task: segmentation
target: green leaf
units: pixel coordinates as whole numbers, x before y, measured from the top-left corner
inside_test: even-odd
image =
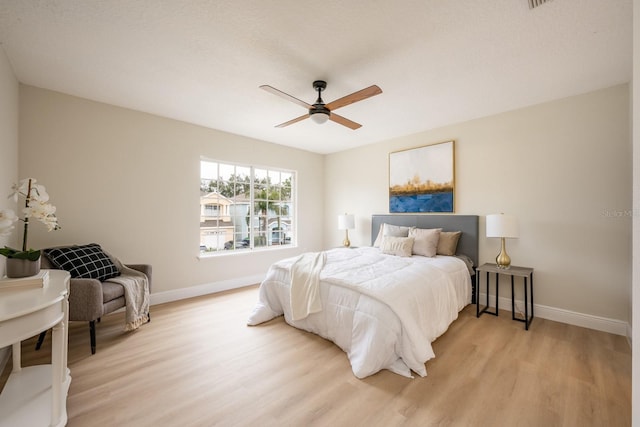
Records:
[[[13,258],[26,259],[31,261],[35,261],[39,259],[41,255],[41,251],[40,250],[36,250],[30,249],[30,250],[23,252],[21,252],[15,256]]]
[[[14,257],[13,256],[14,254],[18,252],[18,251],[14,249],[7,246],[3,247],[5,248],[0,248],[0,255],[2,255],[8,258]]]
[[[23,259],[34,261],[38,260],[41,254],[41,250],[36,250],[30,249],[26,251],[19,251],[15,249],[5,246],[4,248],[0,248],[0,254],[8,258]]]

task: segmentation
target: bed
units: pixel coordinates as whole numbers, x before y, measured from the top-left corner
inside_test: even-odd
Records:
[[[316,253],[308,253],[276,262],[270,268],[259,289],[258,301],[248,319],[248,325],[258,325],[281,315],[289,325],[321,336],[335,343],[346,353],[355,377],[364,378],[385,369],[406,377],[427,376],[425,362],[436,356],[430,344],[446,331],[462,309],[472,301],[473,267],[478,262],[478,217],[473,215],[373,215],[371,222],[372,247],[338,248]],[[456,245],[434,249],[433,244],[449,242],[456,235]]]

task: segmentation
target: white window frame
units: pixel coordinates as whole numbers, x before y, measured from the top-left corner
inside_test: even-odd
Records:
[[[273,167],[230,162],[201,157],[200,178],[201,191],[200,212],[200,257],[204,257],[248,253],[266,250],[291,249],[297,246],[297,171]],[[237,224],[232,220],[232,216],[228,213],[224,216],[228,216],[233,228],[231,246],[227,240],[229,233],[228,226],[220,226],[223,217],[222,211],[230,211],[218,205],[216,225],[208,229],[203,226],[203,219],[210,210],[205,207],[211,204],[210,200],[203,203],[203,183],[214,176],[203,177],[203,162],[207,162],[217,164],[216,178],[219,183],[226,182],[221,174],[220,166],[233,167],[235,171],[240,168],[249,170],[249,186],[248,211],[242,216],[251,218],[246,226],[249,242],[248,246],[238,244],[247,240],[240,234],[241,240],[238,240]],[[266,201],[269,206],[269,192],[267,198],[256,200],[256,192],[260,184],[256,182],[256,170],[266,172],[265,178],[278,174],[281,183],[285,182],[280,174],[290,175],[291,185],[288,207],[289,211],[287,215],[278,214],[270,215],[272,211],[268,209],[264,216],[255,212],[256,202]],[[277,226],[273,229],[269,225],[269,220],[277,217],[278,223],[281,227],[281,219],[285,218],[290,225],[284,234]],[[207,250],[203,251],[203,239],[204,235],[215,236],[215,243],[216,247],[204,245]],[[232,211],[243,204],[233,201],[227,208],[233,206]],[[264,236],[264,244],[257,244],[258,240],[255,238]],[[260,228],[260,218],[265,219],[264,228]],[[228,236],[223,238],[223,246],[221,246],[220,236]],[[224,194],[219,196],[228,199]]]

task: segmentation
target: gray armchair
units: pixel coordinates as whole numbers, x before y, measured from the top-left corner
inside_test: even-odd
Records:
[[[91,353],[95,355],[96,347],[96,322],[103,316],[125,307],[124,286],[109,281],[101,282],[95,279],[70,278],[69,305],[69,321],[88,321],[89,325],[91,348]],[[151,291],[152,277],[152,266],[148,264],[125,264],[130,268],[142,272],[147,276],[149,284],[149,291]],[[44,253],[41,258],[41,269],[56,269]],[[36,351],[40,348],[46,335],[46,331],[40,334],[36,347]],[[149,318],[150,322],[150,313],[148,313]]]

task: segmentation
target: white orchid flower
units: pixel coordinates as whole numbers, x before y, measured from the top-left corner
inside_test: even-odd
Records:
[[[26,178],[11,187],[11,193],[9,197],[13,199],[17,203],[20,196],[25,198],[25,207],[22,211],[24,214],[24,233],[22,250],[27,251],[27,225],[29,217],[35,219],[41,222],[51,231],[60,229],[56,215],[55,217],[56,207],[48,203],[49,197],[44,186],[36,183],[36,179],[32,178]],[[14,228],[13,223],[19,219],[11,209],[0,210],[0,236],[8,236]]]
[[[59,228],[57,223],[57,219],[55,216],[56,207],[48,203],[44,203],[38,200],[32,200],[29,205],[29,206],[23,209],[23,214],[24,212],[26,218],[32,218],[36,219],[46,225],[49,231],[51,231]]]
[[[43,185],[35,184],[35,185],[32,183],[30,198],[32,200],[37,200],[41,202],[46,202],[49,200],[49,196],[44,186]]]
[[[32,186],[37,182],[37,180],[33,178],[27,178],[20,180],[20,181],[18,189],[24,195],[28,194],[29,186],[30,181]]]
[[[42,202],[38,200],[31,200],[28,207],[26,207],[22,210],[26,217],[39,219],[39,220],[55,213],[56,208],[50,204]]]
[[[10,235],[12,230],[15,228],[12,221],[8,220],[0,220],[0,237],[5,237]]]
[[[0,220],[7,220],[11,222],[14,222],[18,220],[18,218],[15,214],[13,210],[9,209],[0,209]]]
[[[8,198],[13,199],[13,200],[16,204],[18,200],[18,196],[21,195],[20,191],[20,187],[19,185],[14,183],[11,188],[12,191],[11,192],[8,197]],[[26,196],[26,192],[24,195]]]
[[[45,225],[46,226],[48,231],[52,231],[60,229],[60,228],[57,222],[57,217],[53,216],[49,216],[41,220]]]
[[[36,184],[37,180],[34,178],[27,178],[22,180],[17,184],[13,184],[11,188],[12,192],[10,193],[9,198],[12,198],[16,203],[19,196],[34,198],[38,198],[43,199],[39,194],[41,190],[45,198],[47,199],[42,201],[48,201],[48,195],[43,185]],[[29,182],[31,182],[31,187],[32,191],[29,195]]]
[[[5,237],[10,235],[11,231],[16,227],[12,224],[18,220],[18,219],[13,210],[9,209],[0,209],[0,237]]]

